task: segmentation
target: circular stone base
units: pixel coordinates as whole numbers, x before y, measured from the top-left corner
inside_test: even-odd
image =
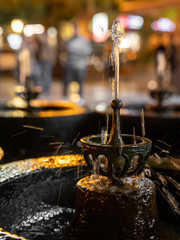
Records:
[[[135,239],[140,240],[150,240],[167,239],[160,233],[157,213],[155,184],[147,178],[139,177],[124,178],[122,184],[118,185],[113,184],[107,177],[101,176],[94,175],[81,179],[77,184],[77,198],[75,220],[75,229],[78,239],[100,239],[107,240],[111,239],[116,240],[120,239],[125,240]]]

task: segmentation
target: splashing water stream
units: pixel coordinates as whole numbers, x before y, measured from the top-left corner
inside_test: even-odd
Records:
[[[108,35],[112,38],[113,42],[113,45],[111,59],[115,67],[115,79],[113,83],[112,84],[112,91],[114,92],[115,98],[116,99],[120,98],[119,97],[119,75],[120,63],[119,59],[120,49],[121,40],[123,36],[123,30],[121,26],[120,21],[116,20],[113,24],[112,26],[112,30],[110,30]]]

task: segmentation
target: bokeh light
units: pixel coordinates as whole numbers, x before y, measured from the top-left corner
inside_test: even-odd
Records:
[[[23,30],[25,36],[28,37],[30,37],[35,34],[43,34],[45,31],[45,27],[41,24],[27,24],[26,26],[25,24],[24,30],[24,32]]]
[[[170,32],[173,32],[176,28],[176,24],[174,22],[167,18],[160,18],[156,21],[152,22],[151,27],[154,31]]]
[[[139,33],[135,32],[127,32],[126,34],[126,38],[128,38],[131,42],[131,49],[136,52],[140,50],[141,39]]]
[[[17,33],[21,33],[23,31],[24,25],[23,21],[19,19],[15,19],[11,21],[11,27],[13,31]]]
[[[73,23],[66,21],[62,21],[59,28],[59,34],[62,40],[66,41],[67,40],[71,38],[72,36],[73,38],[74,32],[74,28]]]
[[[123,38],[121,41],[120,48],[129,48],[131,45],[131,40],[128,38]]]
[[[153,80],[150,80],[147,85],[148,89],[153,90],[155,90],[158,86],[157,81]]]
[[[102,42],[106,41],[108,29],[108,15],[105,13],[98,13],[94,15],[92,19],[92,28],[93,36],[93,40],[97,42]]]
[[[2,27],[0,25],[0,35],[4,34],[2,33],[4,32]]]
[[[137,30],[142,28],[144,23],[144,20],[142,16],[134,15],[123,15],[125,14],[121,15],[117,18],[120,22],[123,28],[125,29],[129,28],[127,29],[135,29]]]
[[[9,34],[7,37],[7,41],[10,47],[11,48],[15,50],[17,50],[21,47],[22,41],[22,37],[20,35],[16,34]]]
[[[51,38],[56,38],[57,36],[57,29],[56,28],[52,26],[53,27],[49,27],[47,31],[48,37]]]

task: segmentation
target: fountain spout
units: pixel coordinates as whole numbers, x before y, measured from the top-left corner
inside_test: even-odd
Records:
[[[111,130],[108,139],[107,144],[101,144],[101,140],[99,135],[85,137],[81,139],[82,151],[84,155],[86,162],[92,169],[98,158],[100,162],[100,172],[116,181],[120,182],[123,177],[128,177],[134,174],[138,173],[143,169],[144,165],[150,154],[151,148],[151,141],[146,138],[128,135],[121,135],[120,118],[120,110],[123,104],[119,97],[119,57],[121,40],[123,36],[123,30],[120,22],[117,20],[113,22],[112,28],[109,32],[109,36],[111,37],[113,42],[112,57],[115,68],[115,74],[114,95],[115,99],[112,100],[111,104],[112,110],[113,108],[112,125]],[[133,143],[136,142],[136,144]]]
[[[120,110],[122,107],[122,102],[119,98],[119,57],[121,40],[123,36],[123,29],[121,26],[120,22],[117,20],[113,22],[112,29],[113,30],[109,31],[109,35],[112,39],[113,43],[112,56],[115,69],[115,78],[114,91],[115,99],[111,101],[111,106],[113,110],[112,126],[109,139],[108,144],[112,145],[119,146],[123,145],[123,141],[121,136],[120,119]]]
[[[120,109],[122,108],[123,104],[121,100],[119,99],[115,99],[111,101],[111,106],[113,110],[112,126],[109,139],[108,144],[118,146],[120,146],[124,144],[122,138],[121,134],[120,119]]]

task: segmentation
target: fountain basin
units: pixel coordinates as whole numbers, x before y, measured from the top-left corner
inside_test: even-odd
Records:
[[[75,186],[78,180],[87,175],[89,175],[89,169],[86,165],[82,155],[66,155],[64,156],[58,156],[46,157],[35,159],[31,159],[0,165],[0,212],[0,236],[4,240],[14,239],[13,234],[17,234],[18,236],[22,236],[26,239],[67,240],[73,236],[72,225],[75,213],[76,197]],[[179,226],[177,222],[172,222],[166,217],[165,227],[168,231],[173,233],[177,239],[180,237]],[[9,234],[4,232],[5,231],[11,232]]]
[[[156,100],[156,106],[153,107],[155,108],[151,108],[158,111],[162,111],[163,109],[163,101],[167,99],[174,94],[173,93],[172,91],[164,90],[154,89],[156,90],[152,90],[150,93],[151,97]]]
[[[0,107],[0,116],[3,117],[9,116],[10,117],[50,117],[67,116],[80,114],[85,112],[87,109],[86,107],[80,106],[72,102],[68,101],[62,101],[56,100],[52,101],[46,100],[41,100],[37,99],[31,100],[30,108],[27,107],[22,104],[21,103],[21,98],[19,99],[15,98],[7,103],[1,104]]]
[[[0,227],[4,230],[16,235],[22,236],[26,239],[45,239],[49,240],[64,239],[71,234],[71,225],[73,220],[75,204],[75,186],[78,180],[85,174],[87,174],[87,167],[83,164],[85,163],[81,155],[68,155],[62,156],[48,158],[32,159],[14,162],[7,164],[1,165],[0,186],[1,195],[0,196]],[[5,235],[3,231],[0,231],[0,237]],[[5,239],[14,239],[10,234],[10,238],[2,238]]]
[[[97,113],[94,111],[86,107],[79,106],[71,102],[54,101],[50,102],[45,100],[33,100],[32,105],[35,110],[30,111],[24,110],[0,110],[0,145],[4,151],[4,156],[2,162],[5,163],[33,157],[37,157],[56,154],[63,154],[60,152],[56,153],[55,145],[51,144],[54,142],[62,142],[70,147],[74,139],[86,135],[97,132],[98,120]]]

